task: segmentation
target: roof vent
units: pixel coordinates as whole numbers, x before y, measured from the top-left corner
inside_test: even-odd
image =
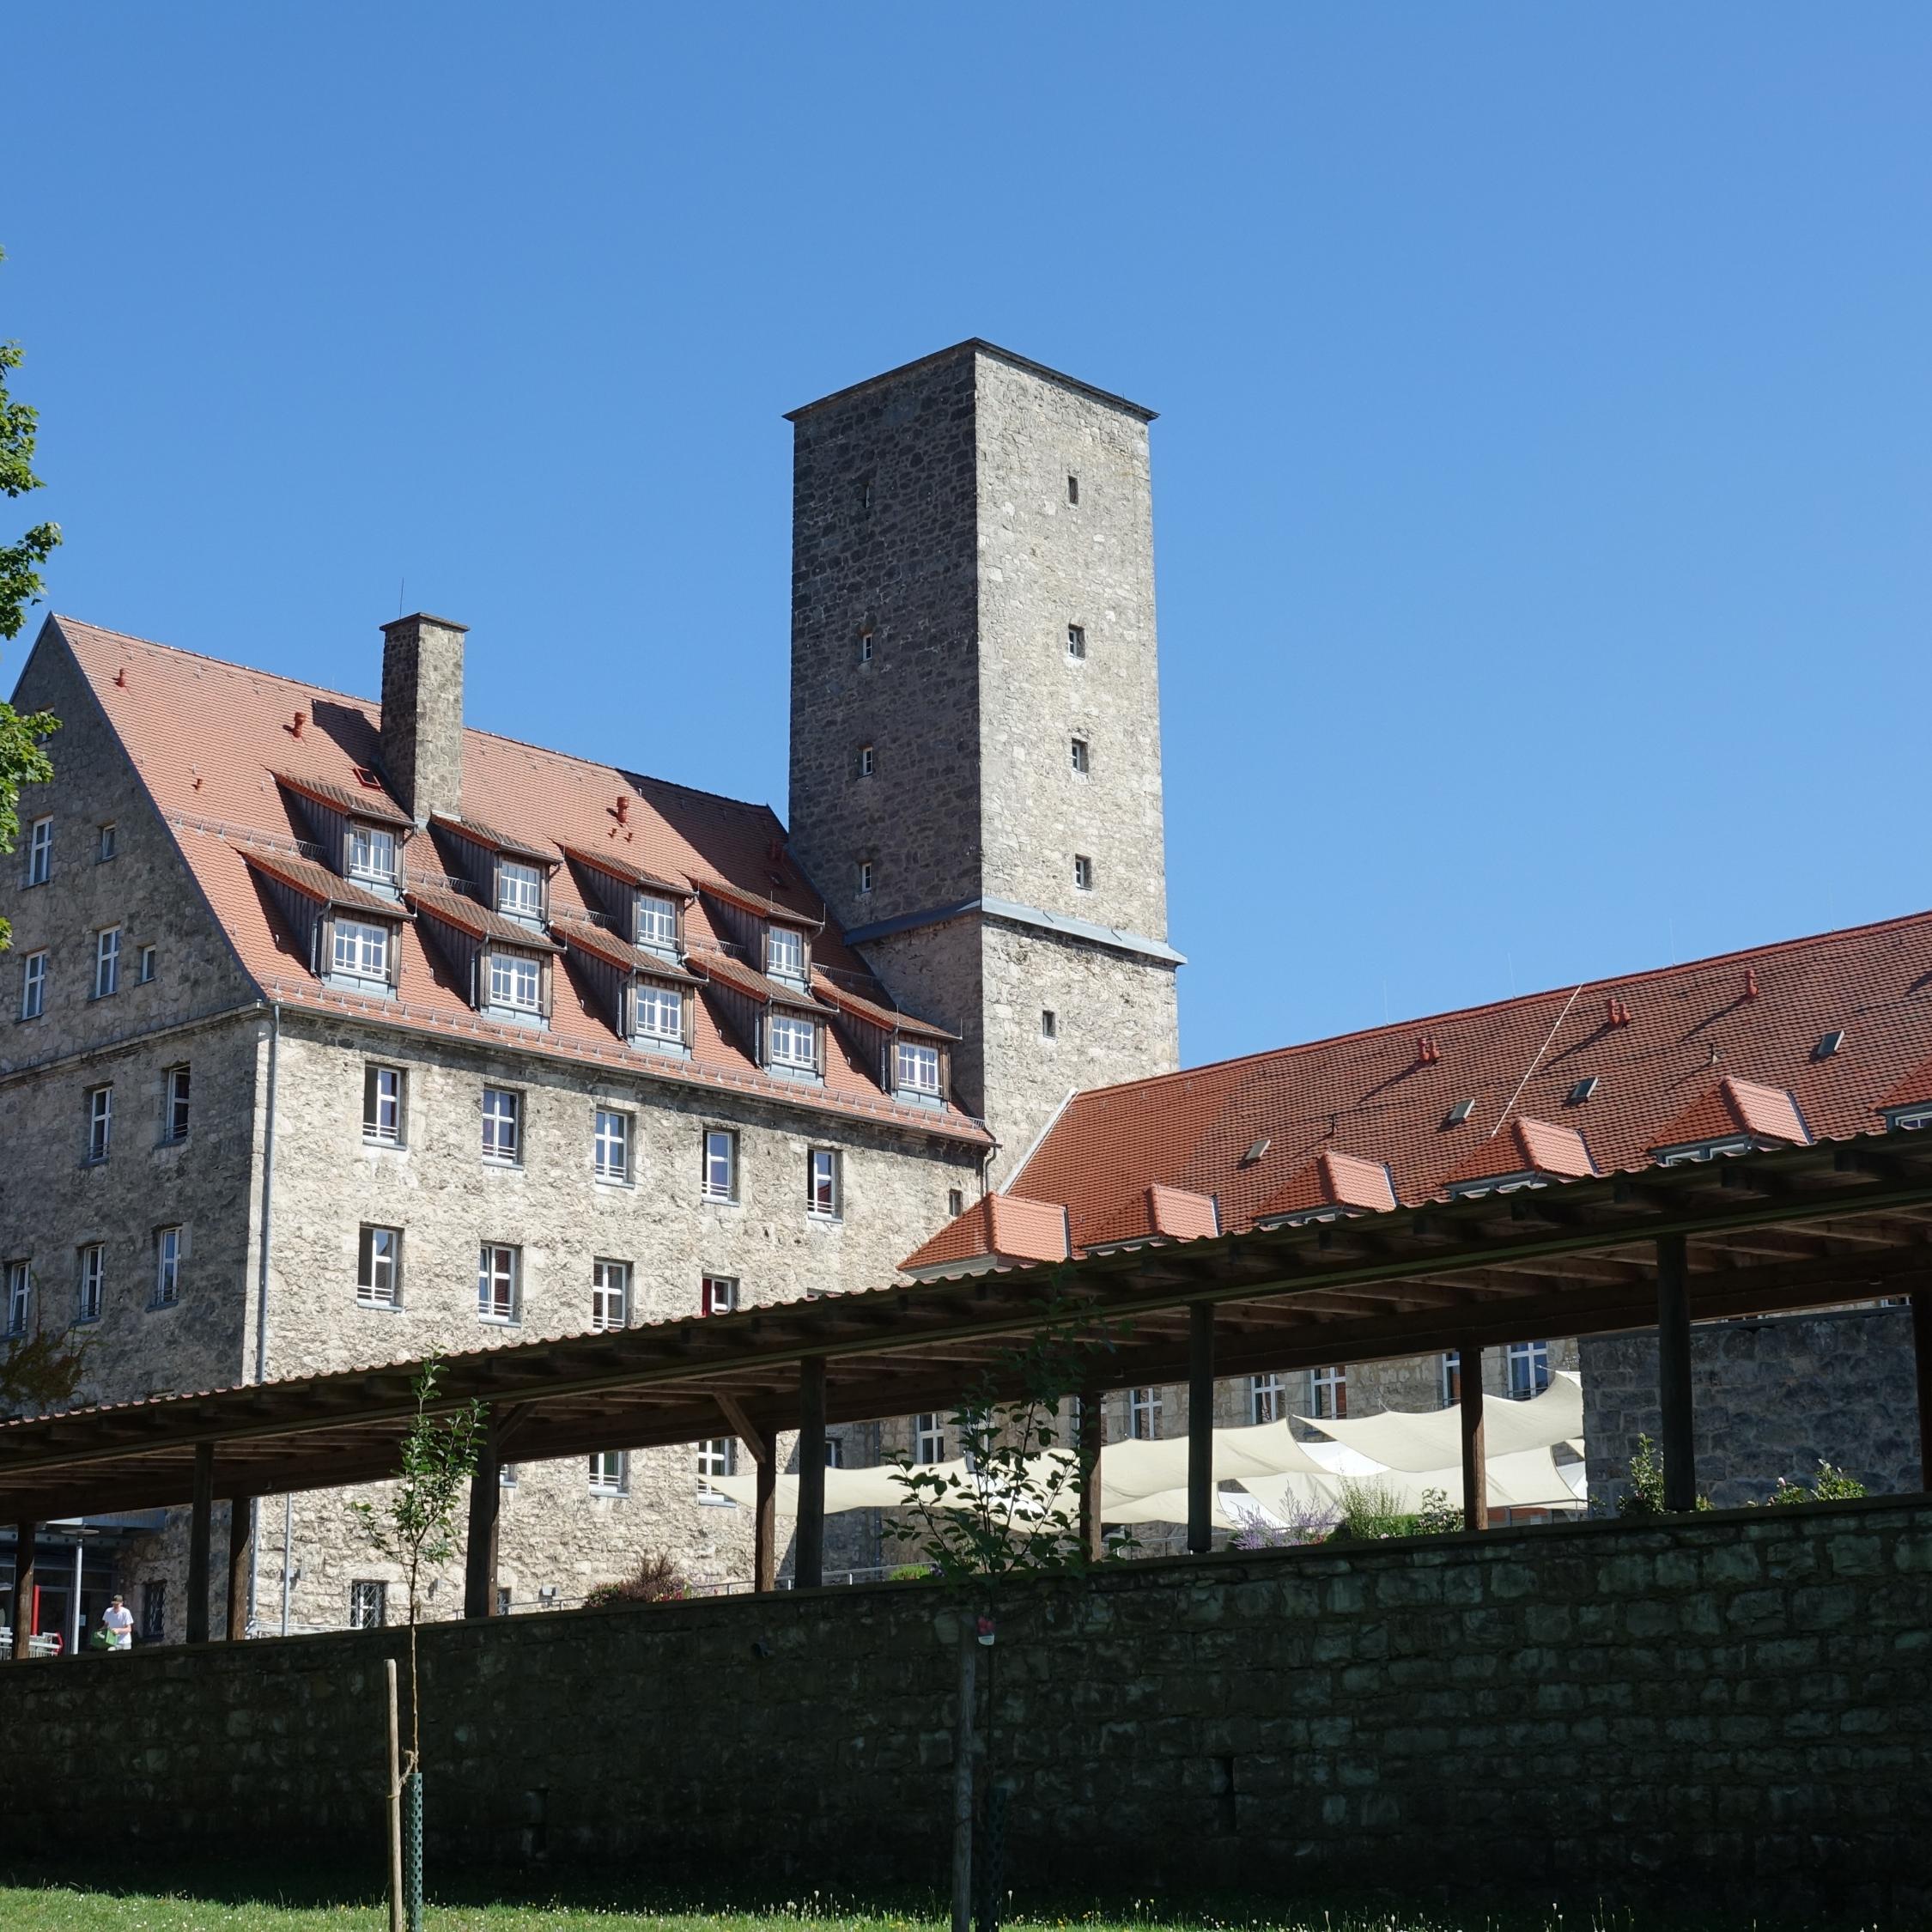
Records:
[[[1846,1036],[1844,1030],[1833,1030],[1826,1033],[1814,1046],[1812,1057],[1816,1060],[1824,1060],[1835,1056],[1844,1045]]]
[[[1572,1106],[1582,1104],[1590,1099],[1601,1084],[1598,1076],[1586,1076],[1575,1083],[1566,1096],[1566,1103]]]
[[[1255,1139],[1249,1146],[1242,1157],[1240,1164],[1243,1166],[1251,1165],[1260,1161],[1268,1150],[1272,1143],[1269,1137],[1262,1136]]]
[[[1607,1000],[1606,1013],[1606,1024],[1612,1028],[1625,1027],[1631,1024],[1631,1017],[1627,1005],[1621,998],[1612,996]]]
[[[113,681],[117,687],[125,688],[127,682],[126,668],[123,666],[118,670]]]
[[[1747,1001],[1754,1001],[1760,996],[1755,969],[1747,969],[1742,999]]]
[[[383,789],[383,781],[376,772],[369,767],[358,765],[353,768],[353,775],[359,785],[367,789],[380,791]]]
[[[1431,1036],[1418,1036],[1416,1054],[1416,1065],[1427,1066],[1438,1063],[1441,1058],[1439,1047]]]
[[[630,801],[628,793],[620,793],[617,796],[615,807],[615,815],[618,825],[627,824]]]
[[[1473,1112],[1475,1103],[1473,1099],[1464,1099],[1455,1103],[1448,1112],[1443,1123],[1445,1127],[1459,1126],[1467,1121]]]
[[[301,738],[307,720],[307,714],[300,709],[294,714],[292,724],[289,728],[292,736],[297,739]]]

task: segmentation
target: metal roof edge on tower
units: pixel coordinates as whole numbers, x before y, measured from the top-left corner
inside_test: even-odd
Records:
[[[1112,392],[976,337],[969,338],[832,392],[784,414],[784,420],[795,422],[810,413],[860,394],[867,390],[969,352],[988,355],[1041,378],[1066,386],[1109,406],[1121,409],[1148,423],[1157,419],[1157,412]]]

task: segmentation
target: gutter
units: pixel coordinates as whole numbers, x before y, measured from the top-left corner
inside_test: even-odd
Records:
[[[269,1297],[270,1276],[276,1091],[282,1008],[278,1001],[270,1004],[266,1085],[264,1135],[257,1298],[257,1342],[254,1381],[258,1387],[267,1380]],[[250,1560],[246,1625],[252,1629],[256,1622],[259,1563],[259,1498],[250,1498]],[[283,1631],[286,1635],[288,1553],[285,1546]]]

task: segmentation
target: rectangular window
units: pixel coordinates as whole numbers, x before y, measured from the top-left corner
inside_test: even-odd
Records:
[[[1346,1366],[1336,1364],[1318,1368],[1310,1371],[1309,1415],[1319,1419],[1344,1419],[1348,1413]]]
[[[1070,740],[1072,769],[1076,775],[1087,775],[1090,770],[1090,745],[1085,739],[1076,737]]]
[[[677,907],[671,900],[649,895],[640,895],[636,901],[636,944],[657,950],[674,952],[677,948]]]
[[[400,1252],[403,1230],[390,1227],[363,1225],[360,1231],[356,1298],[359,1305],[391,1309],[400,1307]]]
[[[1086,635],[1083,626],[1071,623],[1066,629],[1066,649],[1069,659],[1084,659],[1086,656]]]
[[[1067,477],[1067,501],[1070,506],[1078,506],[1079,500],[1079,480],[1077,475],[1070,473]]]
[[[696,1452],[697,1492],[701,1500],[724,1503],[731,1500],[711,1488],[707,1479],[715,1476],[729,1476],[736,1473],[736,1441],[727,1437],[700,1440]]]
[[[701,1286],[701,1313],[705,1315],[722,1315],[734,1312],[738,1306],[739,1284],[736,1279],[707,1275],[702,1278]]]
[[[869,628],[861,630],[859,635],[859,661],[862,664],[868,664],[872,661],[874,654],[874,632]]]
[[[138,951],[137,983],[145,984],[151,983],[156,976],[157,963],[157,948],[153,943],[142,945]]]
[[[483,1093],[483,1154],[484,1160],[514,1165],[520,1160],[520,1094],[510,1090],[485,1087]]]
[[[338,918],[335,920],[331,969],[333,973],[369,981],[387,982],[391,931],[384,924]]]
[[[351,877],[392,885],[398,878],[397,844],[394,833],[384,828],[352,823],[349,832],[349,870]]]
[[[963,1212],[964,1205],[963,1190],[956,1188],[947,1190],[947,1212],[949,1218],[956,1218]]]
[[[771,927],[767,928],[766,970],[772,975],[802,981],[804,973],[804,939],[800,932],[780,927]]]
[[[49,955],[45,950],[25,956],[23,962],[20,1018],[28,1020],[41,1017],[44,1012]]]
[[[386,1583],[380,1581],[354,1581],[349,1585],[349,1620],[350,1629],[370,1629],[384,1627],[386,1624]]]
[[[861,861],[858,869],[858,891],[862,895],[869,895],[873,889],[874,866],[872,860]]]
[[[182,1237],[182,1230],[178,1225],[159,1229],[156,1232],[156,1262],[153,1306],[160,1307],[173,1305],[179,1299]]]
[[[1249,1379],[1249,1403],[1250,1422],[1255,1425],[1270,1424],[1281,1420],[1284,1413],[1283,1388],[1279,1373],[1252,1376]]]
[[[845,1467],[845,1441],[843,1437],[828,1437],[824,1445],[826,1467],[829,1468],[841,1468]]]
[[[641,981],[636,987],[635,1030],[638,1036],[652,1039],[677,1042],[683,1039],[683,995],[678,990]]]
[[[628,1482],[628,1456],[623,1450],[594,1453],[588,1460],[588,1486],[593,1495],[621,1495],[626,1492]]]
[[[939,1093],[939,1054],[935,1047],[900,1041],[896,1048],[896,1088],[901,1091],[937,1098]]]
[[[737,1134],[727,1130],[706,1130],[703,1138],[703,1166],[702,1193],[705,1199],[721,1201],[736,1201],[738,1193]]]
[[[1525,1400],[1547,1388],[1551,1376],[1547,1341],[1514,1342],[1508,1346],[1508,1391],[1512,1399]]]
[[[630,1115],[622,1112],[600,1109],[596,1110],[594,1125],[593,1167],[596,1178],[623,1182],[630,1178]]]
[[[478,1318],[489,1322],[514,1323],[519,1316],[518,1280],[519,1250],[511,1246],[483,1243],[480,1250],[478,1287]]]
[[[1440,1399],[1443,1406],[1453,1406],[1460,1402],[1461,1395],[1461,1375],[1460,1351],[1450,1350],[1443,1352],[1441,1361]]]
[[[89,1162],[99,1162],[107,1158],[111,1147],[112,1103],[112,1086],[101,1086],[88,1091],[88,1127],[87,1157]]]
[[[1047,1009],[1042,1011],[1041,1022],[1041,1031],[1042,1038],[1051,1040],[1057,1038],[1057,1015],[1054,1010]]]
[[[97,999],[112,995],[118,991],[118,984],[121,930],[117,927],[97,932],[93,996]]]
[[[802,1070],[817,1070],[817,1024],[809,1019],[775,1012],[769,1017],[770,1054],[774,1065]]]
[[[100,1319],[104,1298],[105,1249],[101,1243],[86,1245],[79,1249],[79,1267],[77,1320],[83,1322],[91,1322]]]
[[[627,1326],[629,1273],[629,1264],[622,1261],[599,1259],[593,1261],[593,1278],[590,1327],[594,1333],[621,1330]]]
[[[841,1212],[841,1156],[835,1150],[813,1149],[808,1153],[808,1210],[816,1216],[836,1218]]]
[[[29,834],[26,885],[33,886],[46,884],[51,875],[51,864],[53,823],[52,817],[44,817],[33,823]]]
[[[1132,1438],[1137,1440],[1154,1440],[1159,1437],[1162,1399],[1158,1388],[1154,1387],[1140,1387],[1129,1389],[1129,1432]]]
[[[142,1590],[140,1636],[144,1643],[159,1643],[164,1640],[166,1619],[166,1579],[150,1579],[143,1582]]]
[[[498,910],[507,915],[535,920],[541,918],[543,902],[543,874],[536,866],[500,860],[497,866]]]
[[[1092,890],[1094,882],[1094,866],[1091,857],[1082,854],[1075,854],[1073,869],[1075,889],[1086,892]]]
[[[6,1294],[3,1312],[5,1324],[4,1334],[10,1337],[21,1336],[27,1331],[31,1283],[31,1267],[28,1260],[21,1259],[9,1262],[6,1271]]]
[[[405,1076],[402,1069],[373,1064],[365,1068],[362,1131],[364,1140],[398,1147],[404,1142]]]
[[[191,1112],[191,1067],[183,1063],[166,1069],[163,1077],[161,1138],[164,1143],[176,1143],[185,1140],[189,1135]]]
[[[489,957],[490,1004],[494,1007],[520,1012],[538,1013],[541,1010],[541,963],[528,955],[493,951]]]
[[[97,839],[97,863],[104,863],[112,860],[116,855],[118,846],[118,828],[114,823],[110,822],[99,826]]]
[[[859,751],[857,763],[858,775],[864,778],[874,775],[876,769],[876,747],[872,744],[868,743],[861,745]]]
[[[914,1441],[913,1461],[920,1466],[936,1464],[945,1460],[945,1434],[942,1418],[937,1413],[922,1413],[914,1416]]]

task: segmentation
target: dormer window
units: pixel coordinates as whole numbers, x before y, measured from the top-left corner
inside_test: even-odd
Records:
[[[766,971],[774,976],[802,982],[805,975],[805,948],[803,933],[793,929],[774,926],[768,928],[766,941]]]
[[[682,1043],[683,1034],[683,999],[676,988],[641,981],[636,987],[634,1010],[634,1034],[648,1042]]]
[[[940,1095],[939,1050],[934,1047],[902,1041],[896,1047],[896,1087],[902,1095],[937,1101]]]
[[[349,876],[356,880],[393,889],[398,880],[398,847],[394,833],[375,825],[351,823],[349,835]]]
[[[769,1019],[770,1060],[774,1066],[809,1072],[817,1072],[817,1026],[811,1019],[775,1011]]]
[[[519,1016],[538,1016],[542,1011],[542,966],[539,960],[529,955],[500,951],[490,952],[489,962],[489,1004],[493,1009]]]
[[[636,899],[636,945],[674,955],[677,949],[677,908],[671,899],[641,893]]]
[[[337,915],[333,923],[331,977],[385,987],[389,983],[390,951],[395,937],[389,927],[379,922],[357,920]]]
[[[497,864],[497,910],[507,916],[535,922],[541,920],[543,910],[543,874],[538,866],[501,858]]]

